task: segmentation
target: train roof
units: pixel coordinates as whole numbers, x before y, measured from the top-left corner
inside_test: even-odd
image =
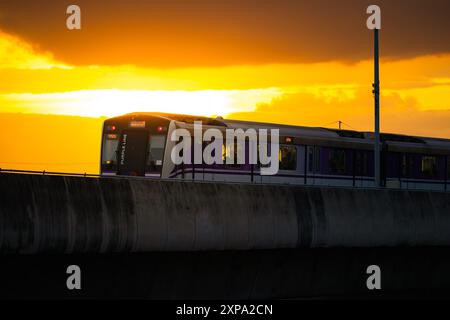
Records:
[[[130,113],[120,116],[108,119],[107,120],[121,119],[127,117],[156,117],[163,118],[169,120],[174,120],[180,122],[188,123],[192,123],[195,121],[201,121],[205,124],[208,125],[223,126],[227,126],[221,120],[209,117],[181,114],[164,113],[156,112],[133,112],[135,113]]]
[[[279,129],[280,136],[287,136],[294,137],[299,143],[308,144],[335,145],[349,146],[349,144],[357,144],[363,147],[369,148],[373,143],[374,132],[334,129],[330,128],[299,126],[261,122],[226,119],[220,117],[214,118],[201,116],[153,112],[135,112],[111,119],[127,117],[159,117],[192,125],[194,121],[201,121],[206,125],[217,126],[229,128],[240,128],[244,130],[251,128],[256,129]],[[402,151],[406,148],[410,152],[413,148],[415,152],[423,153],[427,153],[431,151],[438,153],[450,154],[450,139],[416,136],[388,133],[381,133],[380,138],[391,150],[398,151]]]
[[[368,146],[372,148],[374,136],[373,132],[350,130],[346,130],[318,127],[296,126],[270,123],[235,120],[222,120],[228,127],[245,129],[250,128],[258,129],[263,128],[269,129],[276,128],[280,130],[280,135],[287,136],[298,137],[300,143],[311,144],[315,144],[318,142],[322,145],[337,145],[341,144],[344,147],[348,146],[348,143],[359,144],[361,147]],[[380,133],[380,140],[386,144],[391,151],[403,151],[423,153],[428,153],[433,151],[437,153],[450,154],[450,139],[416,136],[388,133]]]

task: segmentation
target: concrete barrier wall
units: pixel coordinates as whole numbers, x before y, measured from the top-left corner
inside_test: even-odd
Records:
[[[67,253],[84,252],[190,251],[195,250],[263,249],[307,247],[357,247],[450,245],[450,193],[432,192],[306,187],[201,183],[136,179],[102,179],[53,176],[0,174],[0,252],[15,253],[59,252]]]

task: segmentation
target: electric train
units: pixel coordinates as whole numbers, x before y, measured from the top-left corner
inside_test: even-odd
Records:
[[[245,183],[265,183],[359,187],[374,187],[373,133],[315,127],[292,126],[257,122],[242,121],[186,115],[158,113],[132,113],[106,120],[103,125],[100,170],[102,176],[136,176],[156,178]],[[247,157],[241,164],[207,164],[203,161],[199,164],[174,164],[171,157],[172,148],[179,142],[170,139],[173,130],[182,128],[194,134],[194,121],[201,121],[203,130],[214,128],[223,132],[227,129],[279,129],[279,171],[274,175],[261,175],[261,165],[251,163]],[[381,174],[382,186],[388,188],[433,190],[446,191],[450,190],[450,139],[445,139],[381,133]],[[223,160],[229,155],[225,145],[222,149]],[[246,155],[249,149],[249,141],[244,141]]]

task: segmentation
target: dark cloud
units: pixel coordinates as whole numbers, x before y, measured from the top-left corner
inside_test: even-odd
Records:
[[[200,66],[310,62],[337,60],[345,62],[353,62],[371,57],[371,36],[365,25],[367,5],[374,3],[380,5],[382,12],[381,50],[383,57],[395,59],[428,54],[450,53],[450,0],[410,0],[380,1],[358,0],[327,1],[275,0],[227,0],[220,1],[202,0],[163,0],[155,1],[133,0],[121,0],[35,1],[16,0],[0,2],[0,29],[17,35],[45,50],[51,51],[57,58],[72,64],[131,64],[156,67]],[[82,7],[82,31],[68,31],[65,27],[65,8],[71,3],[76,3]]]

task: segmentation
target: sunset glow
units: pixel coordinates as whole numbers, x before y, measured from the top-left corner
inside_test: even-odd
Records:
[[[7,94],[0,97],[1,102],[10,106],[10,112],[72,115],[87,116],[91,117],[106,116],[110,117],[138,111],[147,112],[164,112],[211,116],[218,115],[227,115],[234,112],[247,111],[254,111],[258,103],[270,103],[273,98],[282,94],[276,89],[269,88],[256,90],[210,90],[188,91],[134,90],[89,90],[58,93],[46,93],[32,94],[28,93],[18,94]]]

